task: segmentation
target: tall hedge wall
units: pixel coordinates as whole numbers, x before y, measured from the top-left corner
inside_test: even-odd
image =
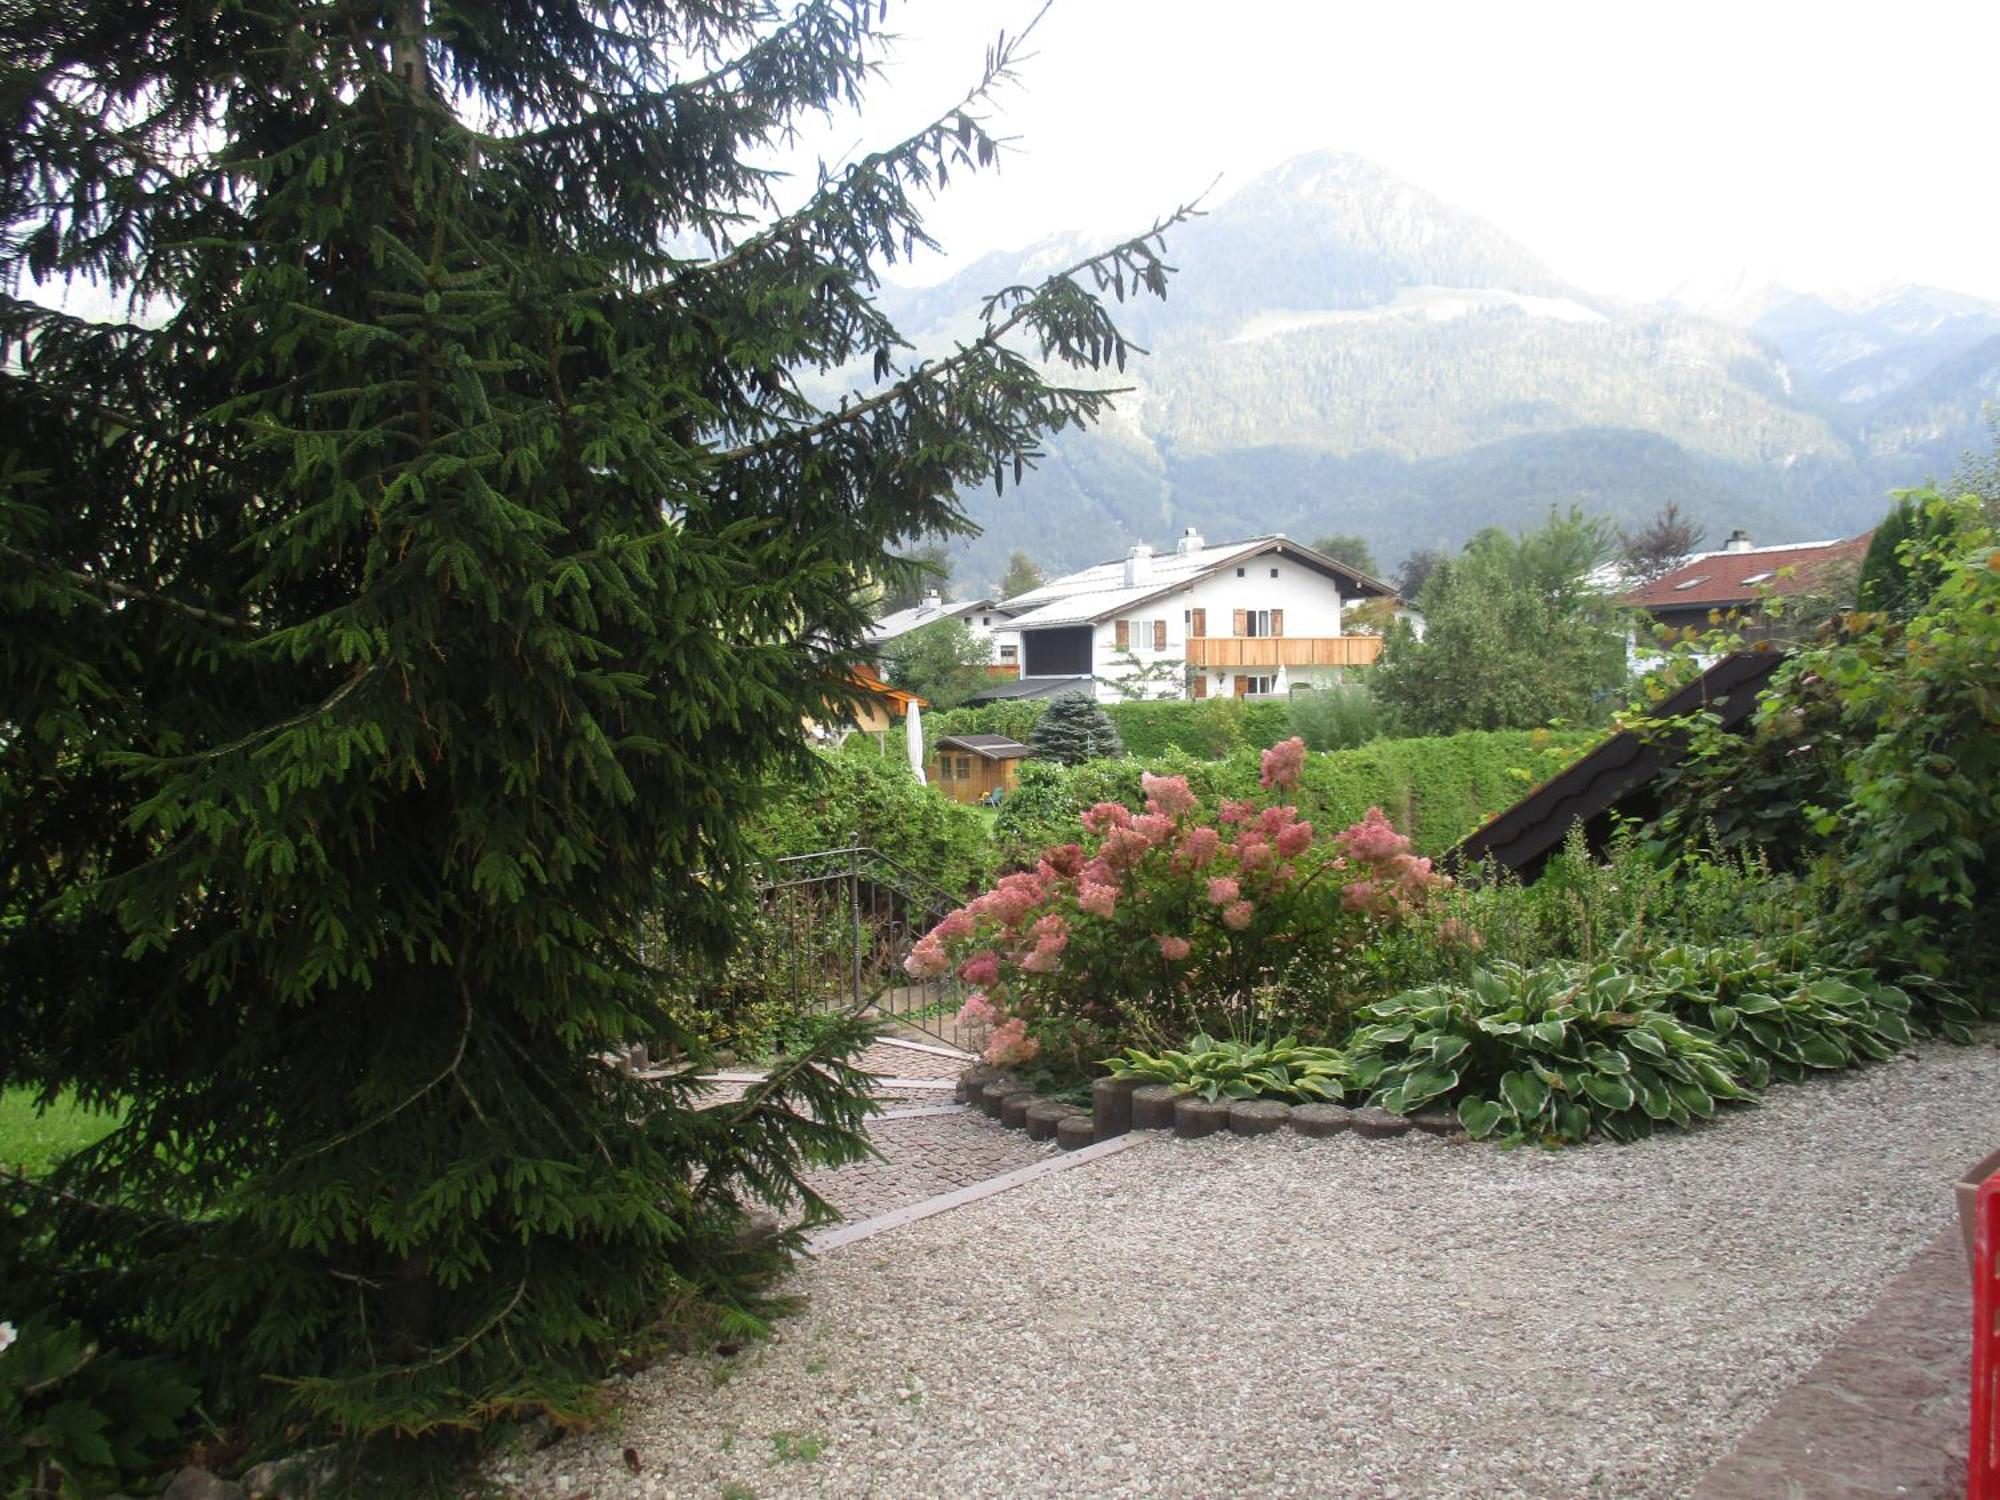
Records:
[[[1324,828],[1341,828],[1358,820],[1376,805],[1427,854],[1436,855],[1574,760],[1598,739],[1596,731],[1534,731],[1467,732],[1446,737],[1377,740],[1361,748],[1308,755],[1296,800],[1303,814]],[[1003,863],[1025,863],[1043,846],[1075,838],[1077,815],[1099,800],[1116,800],[1138,807],[1140,770],[1184,774],[1204,802],[1250,795],[1258,790],[1259,748],[1244,748],[1222,760],[1201,761],[1171,747],[1163,754],[1068,768],[1023,766],[1021,790],[1002,805],[996,834]]]

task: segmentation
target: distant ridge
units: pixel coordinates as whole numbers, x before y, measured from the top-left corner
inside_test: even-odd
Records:
[[[1141,540],[1162,543],[1190,524],[1207,534],[1359,532],[1387,570],[1416,547],[1455,547],[1484,526],[1520,527],[1572,501],[1629,524],[1673,498],[1716,538],[1742,526],[1769,543],[1862,530],[1881,513],[1889,490],[1947,471],[1962,451],[1985,445],[1982,404],[2000,398],[2000,305],[1926,287],[1893,288],[1872,302],[1821,298],[1750,279],[1692,284],[1655,306],[1635,307],[1563,283],[1537,256],[1493,227],[1356,155],[1314,150],[1260,175],[1168,241],[1178,271],[1165,304],[1129,303],[1122,321],[1153,351],[1118,382],[1136,387],[1100,429],[1057,439],[1043,468],[998,499],[988,490],[965,498],[984,535],[955,549],[963,586],[991,585],[1017,547],[1052,571],[1075,569]],[[935,288],[885,288],[884,306],[920,348],[964,337],[981,298],[1000,284],[1036,280],[1092,248],[1081,235],[1064,234],[982,260]]]

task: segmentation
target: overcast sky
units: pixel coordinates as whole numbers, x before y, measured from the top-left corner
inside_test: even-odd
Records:
[[[1305,149],[1351,150],[1497,225],[1585,290],[1650,299],[1686,279],[1749,272],[1801,288],[1835,290],[1915,280],[2000,299],[2000,146],[1993,103],[2000,52],[2000,3],[1736,3],[1445,4],[1279,0],[1058,0],[1036,34],[1023,88],[1007,91],[999,129],[1022,139],[999,177],[952,187],[928,219],[957,262],[1057,230],[1134,228],[1223,175],[1218,194]],[[893,138],[955,99],[978,72],[986,43],[1032,16],[1039,0],[893,0],[888,24],[904,37],[863,120],[843,119],[822,144],[831,156]]]

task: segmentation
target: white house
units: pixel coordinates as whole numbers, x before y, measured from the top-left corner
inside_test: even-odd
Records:
[[[982,697],[1047,696],[1080,689],[1108,702],[1126,696],[1115,684],[1141,678],[1145,697],[1268,696],[1335,681],[1346,669],[1371,665],[1380,653],[1381,638],[1347,630],[1346,610],[1367,599],[1396,599],[1392,587],[1277,534],[1210,546],[1190,527],[1169,554],[1157,554],[1141,543],[1124,558],[1059,578],[1004,602],[1019,640],[1019,679],[990,688]]]
[[[990,598],[954,603],[945,602],[936,590],[930,590],[915,606],[884,616],[870,627],[866,638],[871,645],[879,646],[943,619],[959,619],[975,638],[994,644],[993,663],[1006,667],[1016,664],[1019,641],[1010,629],[1015,606],[1012,601],[1001,602]]]

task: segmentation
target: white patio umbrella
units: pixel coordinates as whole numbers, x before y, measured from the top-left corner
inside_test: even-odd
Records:
[[[916,779],[920,785],[928,785],[924,764],[923,730],[919,703],[913,698],[908,707],[906,718],[906,742],[908,756]]]

